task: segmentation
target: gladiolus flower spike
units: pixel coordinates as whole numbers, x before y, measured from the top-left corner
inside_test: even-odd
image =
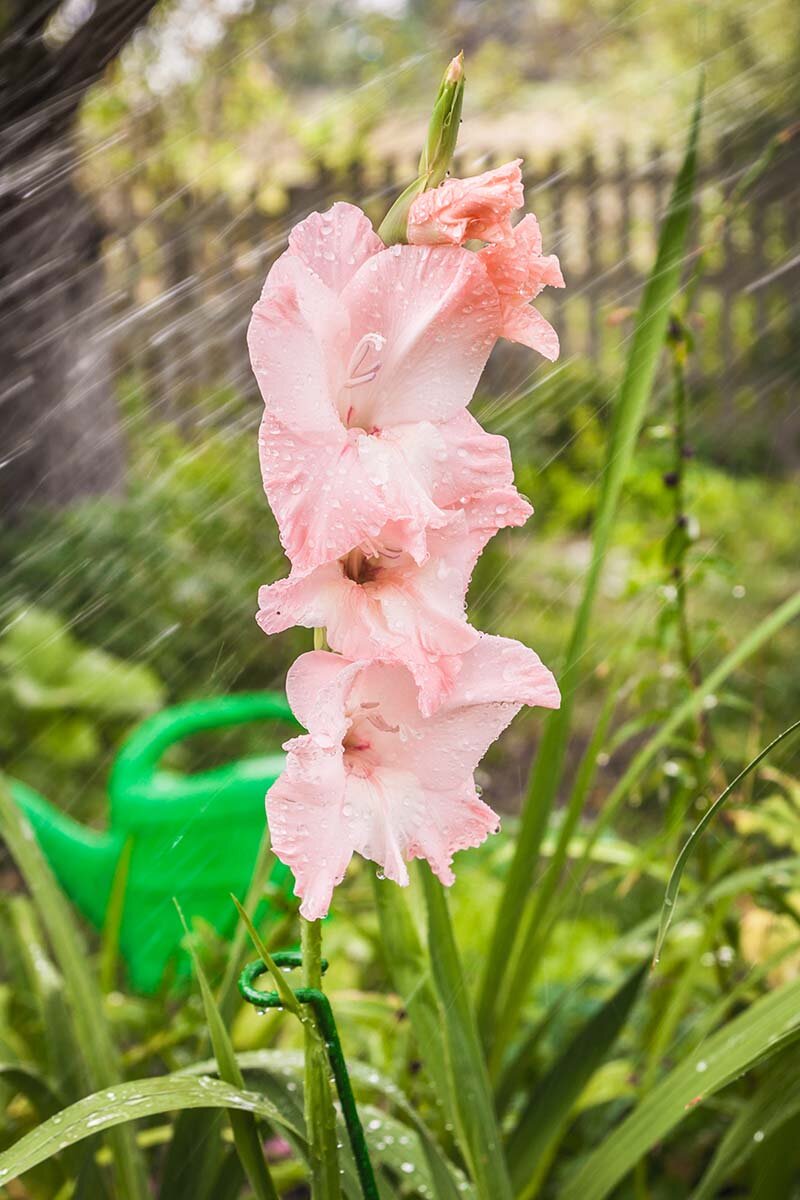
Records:
[[[324,916],[354,852],[375,862],[386,877],[405,886],[408,860],[424,857],[444,884],[453,883],[452,855],[483,841],[499,820],[475,789],[473,773],[482,755],[524,704],[558,708],[559,688],[536,654],[519,643],[478,632],[466,620],[465,599],[473,566],[497,530],[523,524],[533,510],[515,488],[507,439],[485,432],[467,409],[489,354],[500,336],[522,343],[553,360],[558,354],[558,335],[530,303],[545,286],[564,286],[557,257],[543,254],[539,225],[531,214],[511,224],[524,201],[519,161],[467,179],[444,179],[455,143],[463,93],[463,58],[456,57],[441,83],[414,193],[395,204],[377,236],[362,210],[342,202],[299,223],[268,275],[247,332],[251,361],[265,403],[258,447],[264,484],[290,565],[288,577],[260,589],[258,623],[268,635],[297,624],[326,631],[328,649],[304,654],[289,671],[286,694],[305,734],[286,743],[287,766],[265,799],[273,849],[294,873],[301,914],[312,921]]]

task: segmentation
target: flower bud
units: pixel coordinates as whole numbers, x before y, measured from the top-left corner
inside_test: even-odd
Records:
[[[462,50],[450,63],[440,84],[429,125],[427,138],[420,159],[417,177],[393,204],[377,233],[387,245],[407,241],[408,213],[413,200],[424,191],[438,185],[445,178],[455,149],[460,121],[465,81]]]

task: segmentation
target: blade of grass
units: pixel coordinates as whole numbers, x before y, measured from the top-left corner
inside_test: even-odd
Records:
[[[393,987],[400,996],[411,1021],[420,1055],[431,1078],[437,1095],[449,1123],[455,1125],[454,1105],[448,1076],[441,1014],[431,978],[431,965],[406,899],[400,889],[387,887],[373,875],[374,898],[379,921],[381,946]]]
[[[511,1200],[512,1192],[490,1089],[489,1078],[454,936],[448,908],[442,885],[434,877],[426,863],[420,865],[427,909],[429,950],[434,979],[441,1006],[448,1065],[457,1118],[459,1142],[480,1200]]]
[[[800,1093],[797,1088],[797,1080],[800,1075],[800,1047],[792,1046],[783,1054],[779,1055],[761,1080],[758,1087],[729,1126],[715,1148],[713,1157],[698,1186],[692,1194],[692,1200],[711,1200],[720,1194],[724,1184],[743,1166],[761,1144],[773,1135],[791,1118],[800,1112]]]
[[[775,747],[800,728],[800,719],[786,729],[749,762],[707,810],[690,835],[680,852],[669,879],[661,912],[654,956],[654,966],[658,963],[662,946],[673,917],[682,874],[700,836],[727,799],[750,773]]]
[[[217,1003],[224,1022],[229,1024],[233,1016],[239,997],[237,984],[239,975],[244,964],[244,956],[247,943],[247,931],[245,926],[238,925],[230,946],[226,968],[217,999]],[[254,918],[268,881],[274,860],[272,855],[268,829],[265,822],[265,827],[252,876],[244,902],[244,910]]]
[[[64,979],[53,963],[45,946],[40,925],[33,906],[27,896],[13,896],[9,903],[11,927],[18,953],[23,966],[24,976],[16,981],[18,986],[27,986],[35,998],[38,1018],[43,1034],[49,1078],[63,1102],[78,1098],[86,1089],[80,1048],[76,1043],[75,1027],[63,1000]]]
[[[99,971],[101,990],[106,994],[115,988],[118,963],[120,933],[124,909],[133,843],[133,838],[128,838],[124,844],[114,874],[102,934]]]
[[[800,1154],[797,1149],[800,1144],[800,1115],[795,1111],[769,1138],[759,1139],[756,1148],[750,1200],[786,1200],[796,1187],[800,1165]]]
[[[507,1154],[516,1200],[530,1200],[537,1195],[558,1145],[567,1127],[573,1106],[594,1073],[601,1065],[624,1025],[638,996],[647,968],[646,963],[637,968],[621,986],[584,1025],[537,1084],[507,1145]]]
[[[283,971],[274,961],[248,913],[236,897],[232,895],[232,900],[238,911],[244,928],[252,941],[257,953],[268,968],[284,1008],[295,1015],[303,1023],[310,1022],[309,1015],[300,1004],[291,988]]]
[[[640,1159],[653,1145],[664,1140],[692,1109],[758,1062],[784,1049],[800,1032],[800,980],[795,980],[761,998],[712,1036],[663,1079],[587,1159],[562,1189],[560,1200],[604,1200],[628,1174]]]
[[[58,1113],[41,1124],[0,1155],[0,1187],[71,1145],[97,1134],[98,1128],[110,1130],[142,1118],[191,1108],[238,1109],[244,1114],[255,1114],[299,1137],[304,1135],[299,1128],[289,1126],[281,1111],[263,1095],[234,1087],[222,1080],[178,1074],[148,1078],[117,1085],[114,1089],[114,1100],[109,1100],[107,1091],[93,1093]]]
[[[581,664],[586,649],[593,607],[607,553],[623,486],[629,473],[667,331],[670,308],[679,287],[692,209],[703,86],[701,77],[684,160],[675,183],[666,219],[661,231],[655,265],[644,290],[626,368],[615,406],[595,518],[591,559],[559,682],[562,694],[561,709],[549,716],[531,775],[511,867],[498,909],[480,993],[479,1023],[484,1042],[490,1045],[498,1026],[494,1019],[497,1001],[515,950],[532,921],[530,883],[561,778]],[[503,1025],[508,1036],[512,1027]]]
[[[436,1200],[455,1200],[458,1195],[470,1195],[472,1191],[462,1173],[447,1157],[412,1103],[393,1080],[381,1074],[370,1064],[353,1061],[347,1069],[361,1096],[370,1095],[379,1097],[381,1108],[380,1121],[388,1109],[394,1109],[417,1131],[435,1187]],[[256,1072],[264,1080],[279,1081],[285,1089],[287,1079],[302,1084],[303,1058],[300,1052],[269,1049],[243,1052],[237,1055],[240,1066],[245,1073]],[[207,1073],[214,1065],[207,1062],[193,1065],[186,1073]],[[379,1129],[373,1126],[377,1142],[385,1141],[383,1124]],[[382,1152],[373,1145],[372,1152],[378,1155]],[[277,1103],[277,1093],[272,1093],[272,1099]]]
[[[730,653],[670,715],[635,756],[607,797],[597,819],[587,837],[581,861],[575,865],[567,884],[559,894],[555,913],[550,912],[550,929],[554,925],[559,914],[579,891],[591,864],[594,847],[634,785],[639,780],[661,749],[668,744],[675,733],[689,718],[701,710],[705,697],[718,691],[725,679],[781,629],[800,613],[800,591],[776,609],[735,646]],[[522,935],[519,954],[506,990],[506,1003],[498,1019],[504,1023],[513,1023],[526,994],[539,961],[544,940],[536,928],[527,927]]]
[[[69,1006],[75,1031],[75,1045],[79,1048],[89,1085],[94,1088],[114,1088],[122,1077],[118,1055],[105,1014],[102,996],[91,974],[88,955],[77,927],[72,918],[70,905],[59,888],[40,850],[31,826],[15,804],[4,781],[0,777],[0,830],[31,894],[64,980],[64,993]],[[109,1137],[116,1173],[120,1200],[148,1200],[148,1188],[144,1162],[129,1129],[111,1130]]]
[[[190,932],[179,903],[173,900],[186,935],[186,943],[190,953],[201,993],[206,1020],[221,1079],[242,1091],[246,1086],[228,1033],[218,1008],[211,988],[191,940]],[[258,1200],[278,1200],[278,1195],[266,1161],[255,1117],[251,1114],[232,1109],[228,1113],[236,1150],[251,1187]]]

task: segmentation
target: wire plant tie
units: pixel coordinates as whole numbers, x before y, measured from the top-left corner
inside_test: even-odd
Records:
[[[379,1200],[379,1194],[362,1125],[359,1116],[333,1012],[327,996],[320,989],[305,987],[293,989],[297,1002],[311,1006],[325,1046],[343,1114],[364,1200]],[[239,990],[243,998],[260,1010],[285,1007],[277,991],[265,992],[254,986],[256,980],[269,970],[265,962],[259,959],[248,964],[241,973],[239,980]],[[298,968],[302,966],[302,954],[297,951],[279,951],[272,956],[275,965],[281,968]],[[328,962],[323,957],[321,964],[323,974],[327,970]]]

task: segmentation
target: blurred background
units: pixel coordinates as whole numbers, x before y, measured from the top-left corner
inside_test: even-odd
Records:
[[[196,989],[176,987],[173,953],[183,935],[171,898],[177,892],[238,1050],[298,1046],[298,1027],[279,1013],[264,1020],[237,998],[237,973],[249,951],[228,894],[244,896],[262,835],[264,780],[281,760],[228,769],[226,763],[275,751],[289,727],[284,718],[198,733],[205,719],[161,717],[119,758],[133,728],[166,707],[282,687],[289,663],[313,643],[301,629],[266,639],[254,623],[258,587],[288,571],[259,477],[256,446],[261,401],[249,368],[244,330],[270,265],[295,221],[339,198],[362,204],[377,224],[413,174],[441,71],[464,48],[467,84],[456,173],[522,157],[529,209],[539,216],[546,251],[560,255],[567,287],[540,298],[563,340],[559,363],[497,346],[471,408],[491,431],[508,436],[519,486],[537,509],[525,528],[499,534],[479,560],[468,599],[474,624],[531,644],[559,676],[587,571],[612,414],[631,347],[635,312],[682,155],[702,67],[706,88],[695,216],[673,324],[613,530],[580,670],[560,803],[531,866],[532,952],[521,955],[504,995],[481,1007],[488,1043],[513,1037],[515,1082],[499,1081],[511,1164],[519,1174],[559,1095],[548,1200],[591,1149],[731,1015],[766,1030],[757,1068],[708,1104],[680,1104],[677,1137],[654,1130],[632,1188],[616,1194],[652,1200],[684,1198],[743,1112],[742,1186],[724,1195],[786,1199],[798,1189],[796,993],[775,991],[784,1016],[766,1020],[773,989],[800,987],[800,775],[796,741],[786,740],[731,798],[702,839],[659,970],[648,973],[642,1002],[616,1044],[618,996],[646,971],[670,867],[690,830],[730,779],[800,713],[797,625],[768,618],[800,591],[800,7],[795,0],[5,0],[0,4],[0,771],[33,821],[67,894],[102,934],[85,941],[0,785],[0,1147],[6,1148],[62,1104],[122,1080],[189,1068],[209,1054],[206,1022]],[[373,865],[356,860],[325,927],[327,986],[350,1061],[395,1079],[448,1151],[454,1141],[437,1074],[422,1069],[445,1061],[396,993],[404,993],[376,916]],[[504,835],[459,858],[449,900],[469,989],[497,943],[492,934],[542,713],[524,712],[491,750],[478,771],[485,799],[503,814]],[[164,1200],[241,1196],[244,1178],[213,1117],[187,1113],[136,1134]],[[68,1153],[5,1190],[10,1200],[121,1196],[101,1185],[108,1157],[74,1170]],[[265,847],[250,888],[250,911],[266,898],[270,949],[296,941],[296,906]],[[386,1104],[367,1123],[372,1149],[393,1181],[393,1195],[426,1197],[404,1159],[418,1133],[379,1133]],[[280,1139],[269,1142],[282,1196],[305,1197],[305,1166]],[[711,690],[708,676],[750,635],[757,649]],[[563,1064],[587,1069],[574,1093],[565,1094]],[[716,1157],[702,1196],[722,1195]],[[702,712],[665,724],[703,691]],[[758,1172],[778,1172],[773,1190],[759,1190]],[[742,1073],[740,1024],[729,1034]],[[599,1042],[597,1012],[614,1013]]]
[[[164,703],[244,689],[281,686],[287,665],[311,640],[305,630],[266,640],[253,622],[257,588],[286,570],[258,474],[255,439],[260,406],[243,341],[250,307],[293,222],[341,197],[362,204],[377,222],[411,176],[442,66],[463,46],[468,80],[457,171],[465,175],[522,155],[529,207],[540,217],[546,249],[560,254],[568,289],[542,306],[562,334],[563,354],[555,367],[509,344],[497,349],[472,408],[489,428],[510,438],[519,485],[538,509],[527,528],[497,537],[480,562],[469,597],[475,624],[527,640],[557,669],[582,579],[609,409],[630,339],[634,311],[686,133],[700,63],[708,73],[698,219],[691,247],[712,243],[692,314],[687,482],[689,602],[698,659],[712,662],[797,586],[798,354],[798,149],[789,134],[800,92],[800,12],[791,0],[650,3],[570,0],[352,0],[267,3],[263,0],[34,0],[3,6],[0,378],[0,764],[62,807],[90,820],[101,817],[110,760],[133,722]],[[665,544],[672,522],[670,413],[666,385],[656,397],[625,504],[582,685],[575,755],[591,733],[612,664],[626,652],[625,680],[643,725],[671,706],[678,688],[676,599]],[[720,738],[736,744],[756,706],[769,730],[797,707],[800,690],[791,631],[781,634],[742,679],[745,693],[716,698]],[[515,811],[537,725],[522,719],[485,766],[494,805]],[[173,761],[188,769],[258,746],[263,733],[252,729],[185,745]],[[789,130],[748,200],[715,239],[721,206],[779,131]]]

